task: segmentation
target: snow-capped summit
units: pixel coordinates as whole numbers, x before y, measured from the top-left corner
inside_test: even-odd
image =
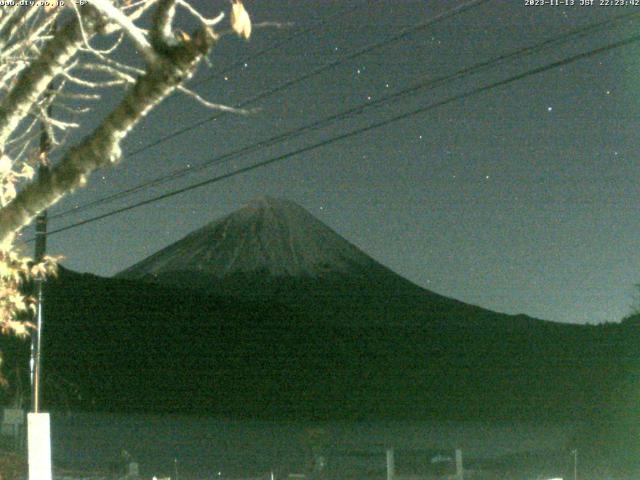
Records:
[[[230,275],[259,273],[273,276],[304,277],[316,277],[331,273],[347,273],[369,267],[377,263],[294,202],[268,197],[259,197],[240,209],[193,232],[182,239],[122,272],[119,276],[130,278],[141,278],[160,275],[165,276],[173,272],[191,272],[215,277],[220,280]]]

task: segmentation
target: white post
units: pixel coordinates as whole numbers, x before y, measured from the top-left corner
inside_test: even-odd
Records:
[[[27,417],[28,437],[28,456],[29,480],[52,480],[51,453],[50,430],[50,418],[48,413],[28,413]]]
[[[464,478],[464,472],[462,455],[462,451],[461,449],[457,449],[455,450],[456,472],[456,479],[459,480],[463,480]]]
[[[388,448],[386,451],[387,469],[387,480],[394,480],[395,474],[395,470],[394,451],[392,448]]]

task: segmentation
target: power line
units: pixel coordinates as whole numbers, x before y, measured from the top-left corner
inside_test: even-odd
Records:
[[[397,34],[387,39],[371,44],[302,75],[286,81],[272,88],[258,94],[235,105],[236,108],[241,108],[249,104],[275,94],[297,84],[331,69],[343,63],[354,59],[383,47],[399,41],[413,34],[426,29],[437,23],[456,16],[489,2],[491,0],[469,0],[432,18],[425,22],[404,29]],[[204,119],[186,126],[126,154],[127,158],[134,156],[160,144],[177,137],[198,127],[222,117],[227,112],[220,112]],[[140,190],[155,184],[153,180],[149,182],[98,200],[110,201]],[[75,212],[73,209],[50,217],[52,219],[59,218]]]
[[[50,231],[49,236],[90,223],[174,196],[244,173],[287,159],[299,154],[308,152],[327,145],[409,118],[419,115],[451,103],[471,97],[562,66],[609,51],[636,43],[640,40],[640,35],[636,35],[626,39],[563,59],[510,77],[469,91],[389,118],[369,125],[295,150],[233,171],[225,174],[216,176],[133,204],[60,228]]]
[[[299,37],[316,29],[319,25],[314,25],[295,33],[261,50],[238,61],[222,71],[193,83],[192,87],[200,85],[213,79],[218,78],[250,61],[278,48],[294,39]],[[206,123],[216,120],[228,112],[220,112],[205,119],[175,131],[126,154],[128,158],[139,154],[146,150],[179,136]],[[325,65],[310,73],[286,82],[237,104],[235,108],[241,108],[249,104],[272,95],[336,65],[337,63]],[[366,6],[371,4],[373,0],[367,0],[364,4],[357,5],[326,18],[321,25],[337,17],[345,17]],[[114,200],[123,195],[125,196],[147,186],[143,185],[126,191],[117,193],[99,200],[97,202]],[[49,220],[59,218],[78,212],[73,209],[50,216]],[[151,181],[150,186],[154,185],[156,181]],[[345,61],[343,57],[339,62]],[[490,0],[482,0],[482,2]]]
[[[435,88],[439,85],[474,74],[508,60],[538,52],[577,37],[585,36],[606,27],[624,20],[640,16],[640,12],[624,14],[572,30],[558,37],[546,40],[534,45],[521,48],[475,64],[457,71],[451,74],[443,76],[424,82],[420,82],[390,95],[359,105],[308,124],[241,148],[210,159],[192,168],[182,168],[130,188],[93,201],[74,209],[67,210],[50,218],[60,218],[72,214],[76,214],[99,205],[111,202],[156,185],[161,184],[214,165],[222,163],[237,157],[278,143],[298,136],[308,131],[313,130],[364,111],[421,91]]]
[[[371,4],[373,0],[366,0],[363,4],[356,5],[332,15],[323,20],[319,25],[312,25],[306,28],[299,30],[284,38],[273,43],[258,51],[239,60],[221,71],[194,82],[189,86],[193,87],[198,86],[214,79],[219,78],[236,69],[242,67],[246,64],[270,52],[279,48],[295,39],[315,30],[320,26],[337,18],[342,18],[351,14]]]
[[[423,23],[405,29],[390,38],[366,46],[354,52],[319,67],[309,72],[284,82],[274,87],[242,101],[233,107],[242,108],[250,104],[273,95],[340,65],[366,54],[404,39],[413,34],[432,26],[437,23],[459,15],[490,1],[491,0],[470,0],[442,13]],[[227,112],[220,112],[177,130],[128,153],[126,157],[132,157],[160,144],[177,137],[202,125],[215,120],[227,114]]]
[[[425,22],[405,29],[390,38],[371,44],[317,68],[309,72],[284,82],[272,88],[258,94],[235,105],[235,108],[240,108],[273,95],[342,64],[366,54],[404,39],[413,34],[444,20],[457,16],[490,1],[491,0],[470,0],[436,16]],[[226,114],[226,112],[220,112],[211,116],[175,131],[128,153],[126,157],[131,157],[185,133],[204,124],[217,119]]]

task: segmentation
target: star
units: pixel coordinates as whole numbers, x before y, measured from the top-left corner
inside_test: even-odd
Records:
[[[552,106],[548,106],[547,109],[548,112],[550,112],[554,109],[553,108]]]

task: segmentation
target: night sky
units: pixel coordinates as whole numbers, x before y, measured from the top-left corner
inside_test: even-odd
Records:
[[[640,281],[640,224],[638,213],[640,98],[640,45],[631,44],[495,88],[199,189],[51,236],[48,252],[64,255],[67,268],[103,275],[114,274],[175,241],[195,229],[244,205],[255,196],[269,195],[293,200],[380,262],[419,285],[435,292],[500,312],[521,313],[544,319],[576,323],[617,321],[629,313],[636,300],[634,285]],[[64,200],[49,212],[52,216],[178,169],[191,168],[226,153],[356,106],[369,103],[420,82],[425,82],[605,19],[640,11],[640,6],[554,6],[525,6],[525,0],[489,2],[346,62],[253,104],[261,110],[249,116],[225,115],[137,154],[126,156],[165,135],[216,114],[184,97],[171,98],[154,111],[126,140],[122,165],[93,174],[87,187]],[[258,28],[249,42],[226,36],[214,50],[210,65],[193,78],[198,92],[210,100],[233,105],[433,18],[465,2],[389,0],[382,1],[246,0],[245,4],[254,21],[294,22],[288,29]],[[277,156],[528,71],[638,34],[639,15],[543,50],[352,115],[308,133],[81,213],[51,220],[52,230],[159,194]],[[193,3],[210,16],[229,6],[225,1],[197,0]],[[103,100],[87,123],[85,133],[117,98],[113,93]],[[260,56],[255,54],[277,42],[283,44]],[[246,57],[252,57],[240,68],[228,68]],[[286,37],[308,30],[285,43]]]

